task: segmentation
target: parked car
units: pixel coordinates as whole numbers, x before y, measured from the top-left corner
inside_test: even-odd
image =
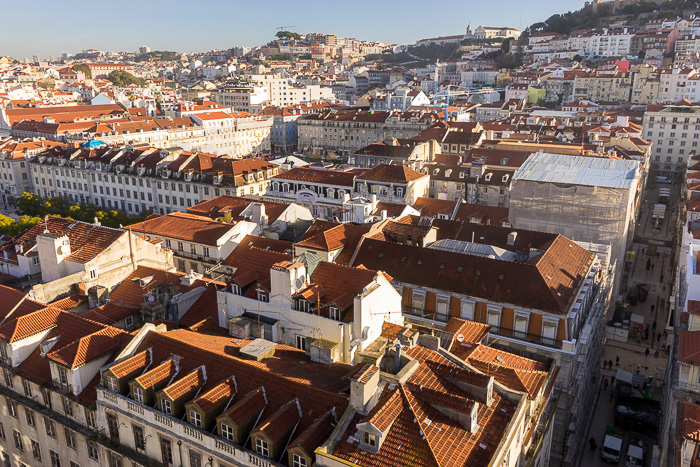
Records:
[[[656,176],[656,183],[662,184],[666,184],[671,183],[671,181],[668,177],[662,176]]]
[[[603,447],[601,453],[601,458],[606,461],[614,463],[618,463],[620,459],[623,441],[622,432],[613,427],[608,427],[606,430],[606,435],[604,439]]]
[[[644,446],[642,440],[638,437],[630,437],[625,458],[625,467],[640,467],[644,465]]]

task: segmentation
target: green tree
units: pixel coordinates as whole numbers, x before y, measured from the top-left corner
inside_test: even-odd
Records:
[[[71,69],[75,71],[79,71],[84,73],[87,79],[88,78],[92,78],[91,72],[90,71],[86,66],[81,64],[76,64],[78,65],[74,65]]]
[[[44,217],[46,214],[46,210],[44,204],[44,200],[39,196],[25,191],[20,197],[16,199],[17,205],[20,213],[24,215],[40,217]]]
[[[301,36],[297,33],[296,33],[289,31],[280,31],[276,33],[276,37],[279,39],[289,39],[300,40]]]
[[[128,86],[132,84],[145,85],[145,80],[142,78],[138,78],[127,72],[122,70],[113,70],[107,77],[108,80],[112,82],[115,86],[120,87],[124,87]]]

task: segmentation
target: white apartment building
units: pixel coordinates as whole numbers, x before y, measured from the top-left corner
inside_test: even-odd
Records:
[[[316,84],[308,85],[293,83],[288,78],[273,74],[252,74],[248,78],[256,85],[264,89],[267,93],[270,105],[286,106],[323,101],[335,102],[335,97],[330,87],[322,87]]]
[[[355,353],[363,350],[380,335],[383,321],[401,325],[404,321],[401,311],[401,296],[382,272],[344,266],[322,260],[310,252],[293,259],[291,255],[252,248],[232,278],[232,284],[220,296],[219,326],[227,328],[232,336],[243,339],[260,337],[306,350],[321,340],[329,355],[328,360],[356,364]],[[340,276],[344,277],[341,282],[333,279]],[[263,324],[259,327],[256,320],[260,320]]]
[[[659,78],[659,89],[657,102],[664,103],[672,103],[687,98],[694,102],[698,89],[697,83],[698,81],[698,73],[694,68],[665,68],[661,70]]]
[[[279,166],[257,158],[239,159],[224,158],[211,155],[185,152],[179,149],[134,148],[127,147],[103,147],[90,151],[84,148],[80,152],[64,149],[46,151],[32,159],[29,163],[33,183],[32,192],[46,198],[57,196],[75,203],[89,202],[108,209],[119,209],[131,214],[150,212],[163,214],[184,210],[198,203],[224,194],[235,196],[260,196],[266,192],[269,179],[279,173]]]
[[[254,114],[258,114],[268,103],[270,99],[267,86],[227,86],[219,89],[216,98],[219,104],[232,108],[234,112],[246,112]]]
[[[223,112],[213,112],[211,113],[200,113],[192,116],[193,120],[205,130],[205,142],[199,147],[191,149],[218,154],[226,154],[232,157],[240,157],[251,154],[256,155],[271,152],[271,141],[270,134],[274,118],[251,115],[230,114]]]
[[[622,30],[609,30],[605,29],[601,32],[595,33],[591,36],[587,47],[584,51],[587,56],[625,56],[630,54],[632,41],[635,33],[625,28]]]
[[[686,102],[678,102],[674,104],[665,106],[649,106],[645,112],[643,124],[644,132],[644,139],[652,143],[651,168],[659,175],[666,176],[673,180],[681,181],[686,169],[689,155],[696,153],[700,142],[700,106]]]

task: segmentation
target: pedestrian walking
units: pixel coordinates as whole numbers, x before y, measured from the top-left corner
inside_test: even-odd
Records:
[[[663,283],[664,281],[664,276],[662,273],[660,276],[660,282]]]
[[[610,395],[610,402],[612,402],[614,397],[614,393],[613,390],[611,390]]]
[[[646,271],[649,271],[651,267],[651,260],[649,257],[646,264]]]
[[[620,362],[619,356],[616,356],[616,366],[619,366],[619,360]]]
[[[645,357],[649,357],[648,356],[650,352],[650,349],[647,347],[645,351]]]
[[[611,370],[613,365],[613,361],[611,360],[609,360],[608,365],[609,365],[609,369]]]
[[[603,384],[605,390],[606,388],[607,390],[608,382],[607,378],[604,378],[604,382]]]
[[[645,248],[643,246],[641,250],[642,254],[645,252]]]
[[[653,271],[654,267],[655,264],[653,262],[651,265],[651,271]]]
[[[657,250],[657,259],[659,259],[660,255],[660,254]]]
[[[612,375],[611,380],[611,385],[614,385],[615,379],[615,375]]]
[[[652,326],[652,331],[656,332],[656,325],[657,325],[656,321],[653,321]],[[654,309],[654,305],[652,305],[652,313]]]
[[[659,353],[658,348],[656,351],[655,349],[654,357],[657,358],[659,357]]]

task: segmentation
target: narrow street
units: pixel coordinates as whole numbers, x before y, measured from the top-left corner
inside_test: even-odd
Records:
[[[604,440],[606,427],[615,424],[615,395],[613,390],[612,377],[621,369],[653,379],[650,390],[655,400],[660,401],[663,387],[662,380],[666,364],[666,341],[671,332],[667,326],[669,310],[666,305],[672,278],[672,242],[677,219],[677,209],[681,188],[667,184],[657,184],[652,181],[647,188],[647,193],[640,215],[636,234],[630,249],[635,252],[635,259],[628,271],[625,284],[621,288],[621,294],[641,283],[648,292],[646,299],[630,305],[633,314],[643,318],[643,328],[650,330],[646,339],[633,337],[631,331],[626,343],[606,338],[600,365],[602,378],[598,383],[597,403],[586,443],[593,437],[598,447],[594,450],[587,448],[585,457],[579,461],[581,466],[608,466],[612,464],[602,460],[600,455]],[[656,225],[652,215],[653,208],[658,202],[660,188],[671,188],[671,193],[665,218]],[[650,466],[652,449],[657,440],[640,435],[645,444],[645,463]],[[623,451],[619,465],[623,465],[630,430],[624,430]],[[607,319],[611,319],[614,310],[610,310]],[[608,365],[612,360],[612,370]]]

